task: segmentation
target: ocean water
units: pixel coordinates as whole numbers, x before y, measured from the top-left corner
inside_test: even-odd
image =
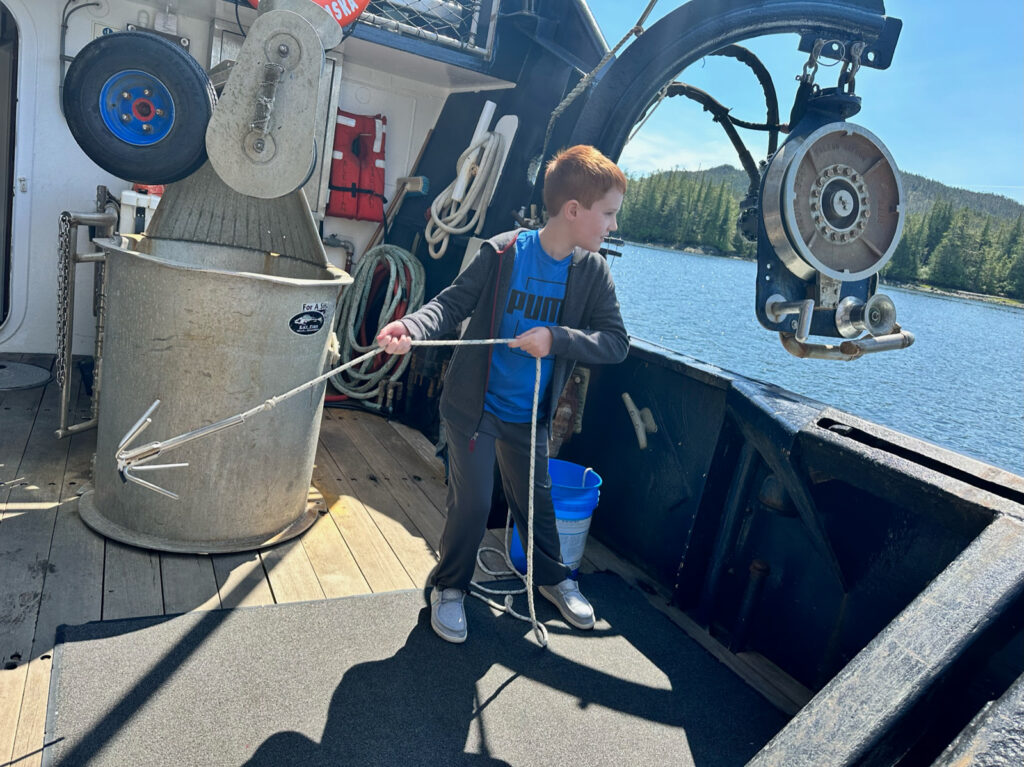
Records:
[[[777,333],[762,329],[754,314],[755,263],[746,261],[629,245],[610,264],[629,335],[641,338],[748,377],[770,382],[864,418],[1014,472],[1024,476],[1024,309],[883,286],[879,289],[894,300],[900,325],[915,335],[915,344],[907,349],[879,353],[849,362],[793,358],[780,344]]]

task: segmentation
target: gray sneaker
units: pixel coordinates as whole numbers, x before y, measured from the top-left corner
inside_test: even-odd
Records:
[[[595,623],[594,611],[590,603],[580,592],[577,581],[567,578],[558,584],[551,586],[539,585],[538,589],[541,594],[558,608],[561,614],[566,621],[577,628],[583,630],[592,629]]]
[[[463,602],[465,594],[461,589],[448,588],[443,590],[434,587],[431,593],[431,625],[433,629],[442,639],[454,643],[463,643],[467,637],[467,629],[465,612]]]

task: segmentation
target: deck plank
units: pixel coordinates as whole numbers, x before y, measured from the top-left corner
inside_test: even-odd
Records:
[[[0,582],[4,583],[4,598],[0,600],[0,663],[29,658],[43,584],[48,566],[48,558],[61,491],[57,477],[63,476],[67,462],[69,442],[57,440],[53,433],[57,423],[56,403],[60,397],[52,381],[41,394],[38,413],[24,442],[24,452],[16,470],[19,480],[0,489]]]
[[[211,557],[216,576],[221,603],[224,608],[230,608],[242,606],[256,606],[274,604],[273,596],[258,552],[251,551],[231,554],[218,554]]]
[[[328,506],[330,515],[334,519],[370,588],[375,592],[386,591],[413,587],[414,583],[387,541],[374,523],[359,496],[333,461],[324,461],[314,469],[314,483],[323,494]]]
[[[442,483],[446,480],[443,461],[436,455],[436,448],[422,432],[397,421],[388,421],[387,425],[397,436],[408,444],[417,454],[424,465],[430,468],[432,478]]]
[[[408,532],[422,537],[435,553],[435,565],[446,516],[446,486],[434,478],[439,472],[443,478],[443,465],[438,473],[403,440],[394,440],[392,428],[378,416],[350,411],[335,411],[325,422],[324,433],[331,435],[332,455],[342,455],[356,477],[361,473],[376,479],[359,490],[359,496],[372,499],[378,484],[385,485],[393,500],[378,495],[383,508],[393,508],[394,502],[416,526]],[[502,538],[498,531],[487,530],[480,545],[502,549]],[[483,582],[497,579],[476,567],[474,581]],[[382,517],[393,516],[401,520],[399,510],[391,510]],[[422,574],[424,579],[434,567],[431,563]],[[495,554],[488,561],[497,565],[498,558]],[[423,471],[423,475],[413,475],[414,471]]]
[[[330,445],[330,454],[339,469],[339,475],[349,480],[354,494],[360,497],[376,524],[404,564],[411,566],[410,575],[416,583],[422,583],[436,563],[436,554],[445,517],[419,490],[401,467],[396,467],[394,458],[370,435],[359,427],[358,420],[350,419],[345,421],[330,421],[325,424],[322,439]]]
[[[210,555],[160,553],[160,572],[162,593],[165,613],[170,615],[199,610],[219,609],[221,604],[216,577]]]
[[[25,443],[24,457],[18,463],[17,473],[19,481],[0,489],[0,581],[5,586],[0,597],[0,668],[12,663],[21,664],[29,659],[42,591],[59,500],[60,488],[50,477],[62,474],[67,460],[68,444],[58,444],[52,432],[52,407],[49,413],[41,413],[32,426],[31,435]]]
[[[425,481],[417,471],[425,472],[431,470],[405,441],[400,439],[388,445],[381,440],[395,433],[380,417],[350,412],[336,412],[334,419],[325,421],[324,433],[332,435],[332,454],[341,466],[352,470],[358,478],[360,472],[377,477],[378,483],[384,484],[408,519],[415,527],[410,532],[421,535],[435,551],[438,547],[445,522],[446,488],[434,482]],[[349,468],[342,459],[343,452],[347,459],[352,460],[354,465]],[[360,454],[363,461],[354,458],[355,451]],[[392,446],[398,447],[399,451],[392,450]],[[401,514],[395,517],[402,521]]]
[[[21,664],[12,669],[6,669],[0,666],[0,758],[4,759],[4,765],[11,761],[15,745],[15,738],[22,701],[28,678],[29,664]]]
[[[0,431],[0,503],[6,500],[11,488],[16,484],[15,479],[22,479],[19,472],[40,406],[45,393],[43,387],[8,392],[0,409],[2,417],[3,427]],[[45,389],[55,388],[55,384],[51,382]],[[3,517],[3,510],[0,506],[0,521]]]
[[[323,599],[325,595],[300,539],[295,538],[269,548],[262,549],[260,553],[274,599],[278,603]]]
[[[34,637],[47,573],[53,567],[50,552],[62,489],[61,479],[67,466],[69,445],[56,439],[54,432],[58,425],[59,392],[55,381],[43,387],[12,392],[4,401],[14,414],[11,419],[4,410],[4,467],[18,479],[0,487],[0,580],[3,587],[0,596],[0,756],[12,758],[17,745],[16,736],[27,689],[30,715],[39,702],[28,687]],[[53,358],[27,355],[26,362],[47,367]],[[27,408],[33,408],[31,421]],[[19,446],[23,453],[15,458]]]
[[[162,588],[160,582],[160,561],[158,553],[130,546],[108,539],[106,546],[103,593],[102,620],[108,620],[159,615],[164,613]]]
[[[324,513],[300,539],[326,598],[334,598],[369,593],[370,589],[334,520],[329,514]]]
[[[77,511],[77,501],[73,495],[63,503],[58,515],[50,557],[55,566],[47,575],[20,715],[12,761],[20,767],[37,767],[41,762],[41,748],[43,743],[53,650],[57,625],[63,624],[79,624],[101,619],[101,607],[104,541],[90,531],[81,520]]]

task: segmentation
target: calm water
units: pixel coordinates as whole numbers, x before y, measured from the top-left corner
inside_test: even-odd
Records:
[[[938,296],[883,286],[896,305],[899,323],[917,337],[911,348],[872,355],[850,362],[798,359],[785,352],[776,333],[763,330],[754,316],[755,263],[630,245],[610,264],[629,334],[752,378],[768,381],[862,417],[1024,475],[1024,310],[982,302]]]

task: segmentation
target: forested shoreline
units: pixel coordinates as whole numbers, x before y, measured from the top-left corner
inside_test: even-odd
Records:
[[[920,176],[904,176],[905,193],[910,203],[901,241],[881,275],[882,281],[1002,297],[1024,302],[1024,207],[1006,198],[950,188]],[[705,172],[663,171],[641,176],[631,175],[619,220],[619,236],[630,241],[715,254],[754,258],[756,246],[741,236],[736,229],[740,203],[748,178],[740,171],[725,165]]]

